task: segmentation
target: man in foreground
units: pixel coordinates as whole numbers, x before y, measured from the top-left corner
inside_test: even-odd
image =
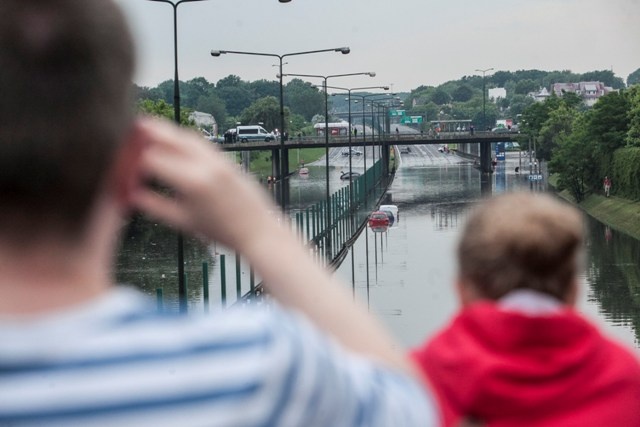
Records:
[[[456,286],[462,308],[451,323],[423,347],[414,351],[413,357],[420,364],[438,396],[447,426],[457,425],[463,420],[489,426],[640,426],[640,364],[631,352],[603,337],[595,328],[574,311],[583,243],[583,227],[579,213],[549,196],[535,196],[523,193],[500,196],[485,202],[470,215],[458,247],[459,274]]]
[[[111,0],[3,0],[0,4],[0,182],[0,426],[45,425],[78,426],[422,426],[435,424],[434,410],[423,389],[411,378],[412,368],[389,337],[367,313],[356,307],[334,278],[311,261],[295,237],[266,212],[274,208],[256,183],[247,180],[202,138],[165,123],[131,117],[130,93],[133,59],[130,36],[121,14]],[[209,241],[216,240],[242,253],[266,282],[273,297],[279,302],[265,311],[231,310],[218,316],[200,319],[159,314],[135,291],[113,286],[113,260],[123,220],[133,208]],[[167,191],[158,192],[149,183],[161,184]]]

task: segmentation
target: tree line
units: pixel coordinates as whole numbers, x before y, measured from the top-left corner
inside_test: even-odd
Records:
[[[522,117],[521,129],[537,147],[536,157],[549,162],[549,171],[558,175],[558,188],[569,190],[578,203],[592,192],[602,192],[603,177],[607,176],[613,180],[613,193],[634,200],[640,199],[640,85],[636,84],[628,88],[607,94],[599,99],[592,108],[586,108],[579,97],[572,93],[565,93],[560,97],[553,95],[544,102],[533,104],[524,111]]]
[[[447,82],[437,86],[418,86],[406,97],[407,114],[423,116],[426,127],[429,121],[448,120],[472,120],[477,128],[493,127],[498,119],[515,119],[536,101],[528,94],[539,91],[542,87],[549,90],[554,83],[565,83],[585,81],[599,81],[615,89],[625,89],[623,78],[617,77],[611,70],[593,71],[580,74],[569,71],[518,70],[520,71],[499,71],[486,75],[484,81],[481,75],[464,76],[460,79]],[[493,88],[505,88],[506,97],[492,100],[486,95],[483,102],[483,84],[486,91]],[[627,84],[631,85],[640,80],[640,68],[628,77]]]
[[[189,113],[194,110],[212,114],[215,118],[221,131],[228,128],[235,127],[236,123],[249,124],[263,123],[265,128],[272,130],[280,127],[280,119],[279,82],[264,80],[248,82],[235,75],[230,75],[213,84],[201,76],[185,82],[180,81],[181,113],[183,123],[188,124]],[[324,111],[324,95],[312,84],[295,78],[284,86],[284,113],[289,132],[298,131],[308,124],[315,115]],[[152,88],[135,85],[136,101],[139,109],[148,113],[173,118],[174,80],[168,80]]]
[[[516,121],[530,108],[539,104],[528,94],[544,87],[549,89],[553,83],[561,83],[585,81],[599,81],[615,89],[625,89],[625,82],[609,70],[595,71],[579,74],[567,70],[561,71],[521,70],[517,71],[497,71],[484,77],[477,75],[467,76],[435,86],[420,86],[403,95],[406,114],[423,116],[423,130],[429,127],[429,121],[450,120],[472,120],[478,130],[484,127],[493,127],[497,119],[511,118]],[[230,75],[213,84],[200,76],[180,84],[183,123],[188,124],[189,111],[196,110],[211,114],[215,117],[221,132],[238,124],[262,124],[269,130],[280,128],[279,99],[279,82],[266,80],[246,81],[235,75]],[[284,86],[285,123],[291,135],[301,132],[312,132],[311,124],[324,120],[324,95],[317,86],[299,79],[293,79]],[[173,118],[173,80],[168,80],[153,88],[135,86],[139,110]],[[487,91],[492,88],[506,88],[506,97],[483,101],[483,84]],[[329,97],[329,111],[346,111],[348,107],[343,97]],[[627,86],[640,82],[640,68],[627,77]],[[575,102],[574,109],[583,109],[579,99],[564,99],[565,103]]]

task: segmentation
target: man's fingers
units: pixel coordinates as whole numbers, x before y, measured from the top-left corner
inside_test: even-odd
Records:
[[[156,193],[151,190],[141,189],[132,194],[131,198],[131,202],[134,207],[146,214],[156,219],[181,229],[186,230],[188,223],[188,217],[184,209],[179,205],[177,201]]]

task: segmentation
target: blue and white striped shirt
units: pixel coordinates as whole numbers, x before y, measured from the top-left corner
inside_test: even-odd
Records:
[[[436,424],[436,411],[420,385],[405,376],[347,352],[317,331],[303,318],[274,306],[267,310],[239,309],[205,317],[156,314],[147,300],[136,292],[121,288],[100,299],[68,311],[30,320],[0,318],[0,426],[305,426],[424,426]]]

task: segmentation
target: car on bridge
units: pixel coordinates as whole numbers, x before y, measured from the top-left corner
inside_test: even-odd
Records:
[[[236,126],[236,140],[239,140],[240,142],[261,141],[269,142],[275,140],[275,135],[272,133],[265,130],[262,126],[254,125],[248,126]]]
[[[354,155],[358,156],[362,155],[362,152],[358,150],[351,148],[352,149],[344,148],[341,153],[344,156]]]

